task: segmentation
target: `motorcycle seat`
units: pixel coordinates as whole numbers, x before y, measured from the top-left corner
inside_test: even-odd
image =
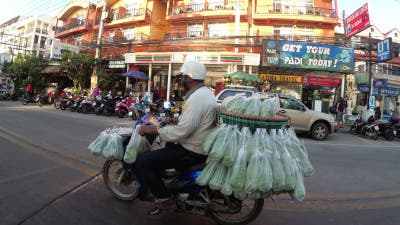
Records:
[[[163,171],[162,176],[162,177],[166,178],[175,177],[180,175],[184,173],[190,172],[191,171],[202,170],[206,165],[206,163],[204,161],[203,163],[195,164],[185,168],[181,169],[170,169]]]

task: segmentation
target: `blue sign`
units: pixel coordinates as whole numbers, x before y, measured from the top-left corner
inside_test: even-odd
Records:
[[[385,87],[380,87],[379,90],[379,94],[393,96],[400,96],[400,90],[399,88]]]
[[[388,84],[388,79],[382,78],[378,78],[380,79],[374,79],[373,82],[373,87],[379,88],[380,87],[389,85]]]
[[[370,89],[368,84],[366,84],[360,83],[362,84],[357,84],[357,90],[361,92],[369,92],[369,88]]]
[[[383,62],[392,59],[392,39],[393,38],[389,37],[377,43],[377,62]]]
[[[370,96],[369,99],[369,109],[372,110],[375,108],[375,96]]]
[[[322,44],[305,42],[277,41],[267,40],[263,40],[262,66],[277,66],[294,68],[309,69],[337,72],[350,73],[354,72],[354,50],[353,48]]]

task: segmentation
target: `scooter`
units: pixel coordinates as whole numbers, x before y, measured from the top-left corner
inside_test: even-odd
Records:
[[[378,124],[375,120],[374,116],[373,115],[368,118],[367,123],[364,124],[361,129],[360,134],[360,135],[367,136],[374,140],[375,140],[378,138],[379,134],[379,128]]]
[[[120,102],[115,105],[115,112],[119,118],[124,118],[131,110],[131,108],[130,107],[133,102],[132,98],[131,97],[127,97],[123,99]]]
[[[33,103],[37,104],[39,101],[39,95],[34,96],[30,96],[26,94],[24,94],[22,98],[21,102],[23,105],[27,105],[29,103]]]
[[[365,124],[362,120],[361,113],[359,113],[355,119],[349,131],[350,133],[354,135],[362,133],[361,132],[362,128]]]

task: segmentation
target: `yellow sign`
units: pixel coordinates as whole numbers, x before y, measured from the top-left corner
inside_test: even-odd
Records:
[[[287,75],[283,75],[265,74],[259,74],[260,79],[265,80],[272,82],[277,82],[294,83],[302,83],[302,76]]]

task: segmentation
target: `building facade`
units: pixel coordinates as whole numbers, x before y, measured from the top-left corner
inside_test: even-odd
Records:
[[[262,73],[267,75],[273,73],[267,68],[259,67],[262,51],[262,39],[268,39],[326,43],[335,43],[335,37],[334,28],[338,23],[335,1],[327,0],[275,0],[263,1],[251,0],[247,1],[215,0],[112,0],[107,2],[107,17],[102,17],[102,5],[94,5],[83,1],[70,3],[58,16],[55,37],[59,39],[64,43],[80,45],[81,52],[86,52],[94,55],[100,28],[100,20],[104,20],[104,31],[102,36],[101,55],[103,60],[114,61],[126,60],[126,69],[134,67],[149,74],[153,80],[147,87],[151,87],[155,89],[166,89],[171,82],[171,75],[176,73],[182,63],[182,59],[191,58],[202,61],[208,69],[207,84],[214,87],[223,82],[225,74],[240,70],[258,75]],[[114,69],[115,73],[121,75],[121,69]],[[279,81],[275,80],[265,80],[270,83]],[[164,58],[157,56],[165,54]],[[129,61],[133,57],[136,61]],[[247,60],[250,56],[253,60]],[[271,76],[263,76],[267,79]]]

